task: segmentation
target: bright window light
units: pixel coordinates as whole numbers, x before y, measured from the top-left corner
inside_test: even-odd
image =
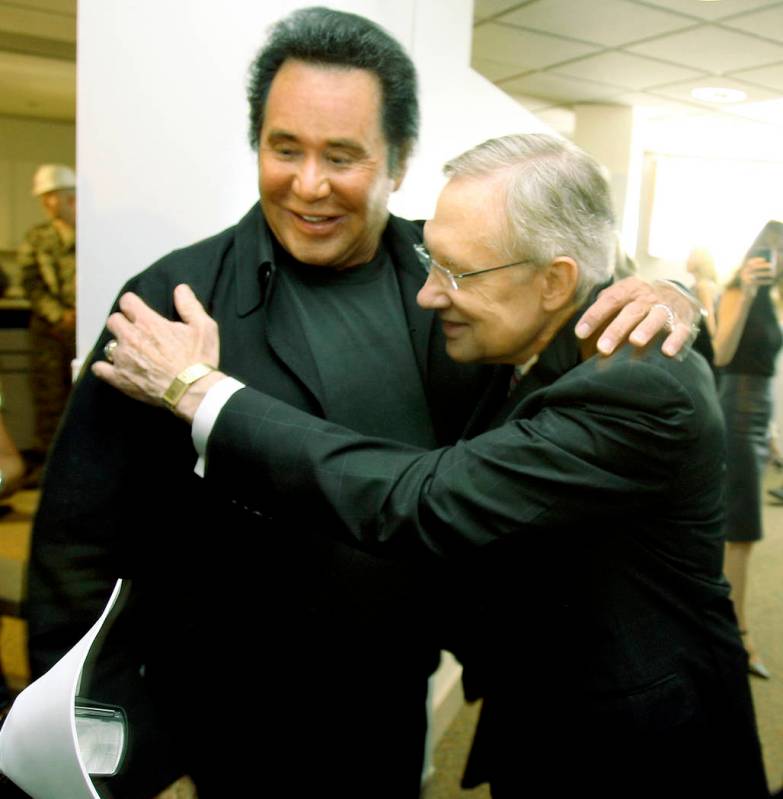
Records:
[[[732,273],[755,236],[769,219],[783,219],[783,197],[779,188],[783,183],[783,164],[778,163],[669,156],[656,156],[655,190],[650,224],[648,252],[652,257],[683,263],[693,247],[705,247],[713,255],[721,280],[727,279]]]

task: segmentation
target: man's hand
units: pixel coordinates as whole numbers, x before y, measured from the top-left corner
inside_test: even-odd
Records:
[[[600,293],[596,301],[581,317],[576,327],[576,335],[585,340],[607,325],[601,334],[597,344],[598,351],[607,356],[626,340],[638,347],[644,347],[660,330],[668,330],[669,334],[663,343],[662,350],[667,356],[675,356],[691,343],[695,337],[702,308],[696,299],[669,283],[658,281],[652,285],[635,277],[628,277],[612,285]]]
[[[112,314],[107,321],[107,328],[113,335],[117,343],[110,352],[111,361],[96,361],[91,369],[95,375],[132,398],[156,405],[163,405],[162,397],[176,376],[185,368],[201,361],[217,368],[219,356],[219,339],[217,323],[208,316],[190,288],[183,284],[174,289],[174,304],[183,322],[170,321],[154,311],[133,293],[125,293],[119,300],[120,312]],[[193,409],[185,402],[190,389],[177,407],[177,413],[185,418],[192,418]],[[199,380],[198,385],[215,382],[214,372]]]

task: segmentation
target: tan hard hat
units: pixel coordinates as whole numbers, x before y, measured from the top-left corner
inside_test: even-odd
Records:
[[[38,167],[33,177],[33,187],[32,192],[33,196],[38,196],[48,192],[60,189],[72,189],[76,187],[76,174],[70,167],[60,164],[45,164]]]

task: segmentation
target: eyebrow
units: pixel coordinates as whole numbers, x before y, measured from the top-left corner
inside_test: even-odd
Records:
[[[431,258],[439,264],[450,269],[454,268],[456,267],[459,271],[459,266],[450,256],[440,257],[436,257],[432,252],[426,241],[423,241],[424,248]]]
[[[358,142],[354,140],[345,138],[327,139],[326,146],[332,148],[346,149],[362,155],[366,155],[366,149]],[[299,142],[299,137],[288,131],[272,129],[266,136],[268,141],[284,141]]]

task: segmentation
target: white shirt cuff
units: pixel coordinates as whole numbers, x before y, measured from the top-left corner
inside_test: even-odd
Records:
[[[205,472],[205,457],[208,440],[218,416],[224,406],[235,392],[246,386],[232,377],[226,377],[209,388],[198,408],[193,419],[191,435],[198,457],[194,470],[198,476],[203,477]]]

